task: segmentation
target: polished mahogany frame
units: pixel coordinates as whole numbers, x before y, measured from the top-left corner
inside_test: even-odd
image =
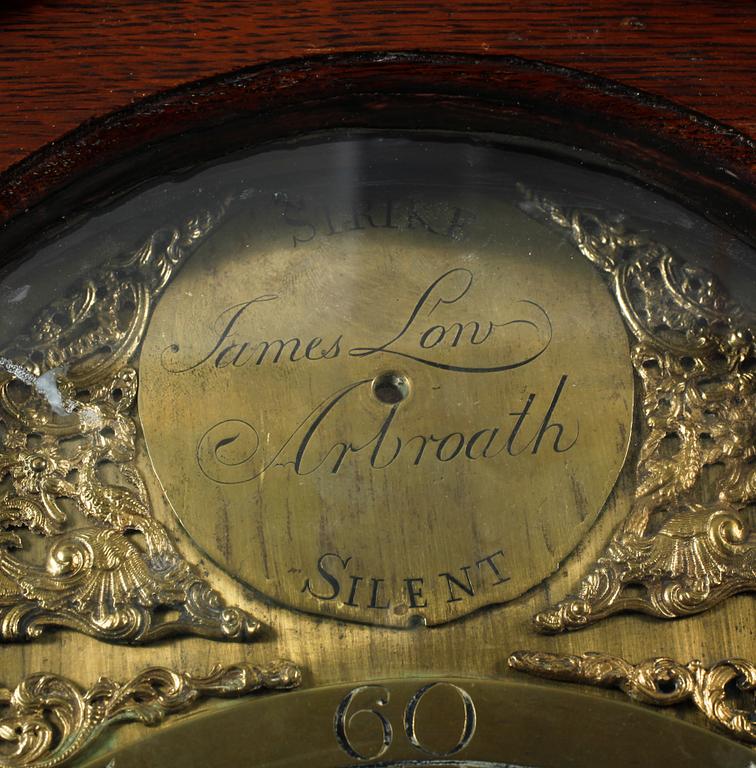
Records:
[[[601,165],[645,183],[746,238],[754,239],[756,173],[751,171],[756,153],[753,141],[738,132],[658,98],[580,72],[517,58],[423,53],[359,53],[276,62],[193,83],[153,97],[104,118],[93,120],[35,153],[0,176],[0,224],[5,230],[1,244],[6,259],[44,229],[54,233],[57,218],[65,213],[67,221],[143,183],[206,162],[235,150],[333,128],[418,129],[501,134],[533,151],[559,154],[559,146],[570,148],[578,162]]]

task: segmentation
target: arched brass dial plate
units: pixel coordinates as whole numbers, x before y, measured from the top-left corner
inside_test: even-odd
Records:
[[[262,765],[301,763],[290,733],[305,727],[314,765],[517,765],[666,764],[681,743],[743,764],[754,736],[748,700],[753,688],[754,490],[754,257],[750,241],[629,180],[617,167],[545,142],[527,144],[491,133],[328,131],[252,148],[133,186],[17,247],[0,277],[0,637],[6,674],[0,737],[7,766],[137,764],[145,720],[159,725],[149,758],[175,754],[189,765],[236,755],[243,744]],[[254,750],[241,730],[247,716],[263,735]],[[249,703],[229,706],[218,698],[254,694]],[[593,686],[572,691],[557,680]],[[648,711],[627,698],[668,709]],[[223,747],[204,743],[220,732]],[[583,741],[600,750],[582,755]]]
[[[166,289],[149,324],[140,358],[140,417],[153,467],[176,513],[195,543],[222,567],[274,601],[302,610],[380,625],[439,624],[489,604],[510,601],[552,574],[594,524],[623,466],[632,430],[633,382],[626,330],[613,297],[596,269],[546,227],[494,194],[455,200],[416,188],[371,186],[347,201],[324,196],[323,191],[291,188],[264,201],[250,200],[208,238]]]

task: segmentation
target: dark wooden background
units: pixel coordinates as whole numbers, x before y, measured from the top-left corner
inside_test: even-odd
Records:
[[[429,2],[401,0],[165,0],[161,2],[48,0],[44,2],[6,2],[0,3],[0,171],[84,121],[180,83],[271,60],[317,53],[357,50],[427,50],[514,55],[583,70],[668,99],[756,137],[756,3],[746,0],[657,0],[631,3],[620,0],[541,0]]]

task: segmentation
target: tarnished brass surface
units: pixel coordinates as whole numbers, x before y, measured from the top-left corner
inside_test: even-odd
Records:
[[[598,273],[584,259],[562,259],[559,239],[512,206],[492,206],[485,197],[466,199],[474,214],[429,199],[422,203],[398,196],[370,213],[376,227],[368,240],[360,229],[303,241],[310,231],[280,219],[276,200],[257,214],[272,225],[261,231],[256,220],[241,214],[205,242],[167,289],[153,316],[140,357],[139,414],[154,469],[178,517],[196,544],[221,566],[266,596],[297,609],[371,623],[405,626],[417,620],[437,625],[485,605],[509,601],[549,576],[592,527],[621,470],[632,430],[633,381],[626,336],[619,313]],[[381,391],[381,376],[400,378],[396,390]],[[334,227],[348,215],[337,209],[328,213]]]
[[[551,679],[599,686],[620,688],[635,700],[657,706],[673,706],[691,699],[711,722],[728,731],[741,740],[756,744],[756,664],[744,659],[730,659],[718,662],[707,669],[697,659],[684,665],[669,658],[652,658],[637,664],[632,664],[620,658],[601,653],[586,653],[579,656],[563,656],[540,652],[516,651],[508,660],[510,668]],[[734,701],[737,690],[750,694],[751,706],[744,708]]]
[[[587,768],[615,765],[625,768],[751,768],[754,751],[734,740],[664,717],[659,710],[578,693],[571,688],[453,677],[432,679],[424,676],[413,679],[374,680],[368,683],[333,686],[235,702],[207,711],[152,737],[149,750],[136,744],[122,749],[104,748],[83,763],[84,768],[105,768],[112,759],[116,768],[162,768],[168,764],[191,768],[224,768],[235,765],[272,766],[279,768],[350,768],[362,765],[385,768]]]

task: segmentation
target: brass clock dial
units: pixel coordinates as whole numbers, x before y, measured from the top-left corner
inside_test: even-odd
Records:
[[[335,181],[319,173],[318,185],[247,198],[235,214],[205,241],[166,290],[150,322],[140,357],[140,417],[153,467],[179,519],[197,545],[225,569],[271,599],[297,609],[376,624],[443,623],[487,604],[508,602],[548,577],[591,529],[624,463],[632,428],[633,383],[626,331],[611,293],[594,268],[546,228],[492,193],[458,201],[418,185],[376,188],[368,177],[346,202],[327,196]],[[324,152],[323,162],[346,149],[337,144]]]
[[[745,768],[752,758],[753,714],[732,691],[753,692],[754,561],[754,315],[756,266],[750,241],[635,183],[618,169],[552,144],[515,142],[499,135],[432,131],[333,130],[245,150],[131,187],[67,224],[29,239],[2,272],[0,372],[0,633],[5,670],[18,681],[0,726],[0,740],[13,745],[6,765],[163,765],[171,754],[187,765],[224,765],[241,751],[258,765],[504,766],[617,765],[669,765],[680,740],[711,760]],[[627,695],[648,705],[675,705],[685,721],[626,702]],[[151,743],[136,724],[99,735],[118,722],[159,722]],[[251,720],[269,736],[252,741],[240,724]],[[198,707],[195,719],[175,722],[171,715]],[[214,699],[244,695],[252,698],[229,706]],[[601,747],[599,756],[580,746],[590,737]],[[307,744],[294,747],[291,732],[307,733]]]

